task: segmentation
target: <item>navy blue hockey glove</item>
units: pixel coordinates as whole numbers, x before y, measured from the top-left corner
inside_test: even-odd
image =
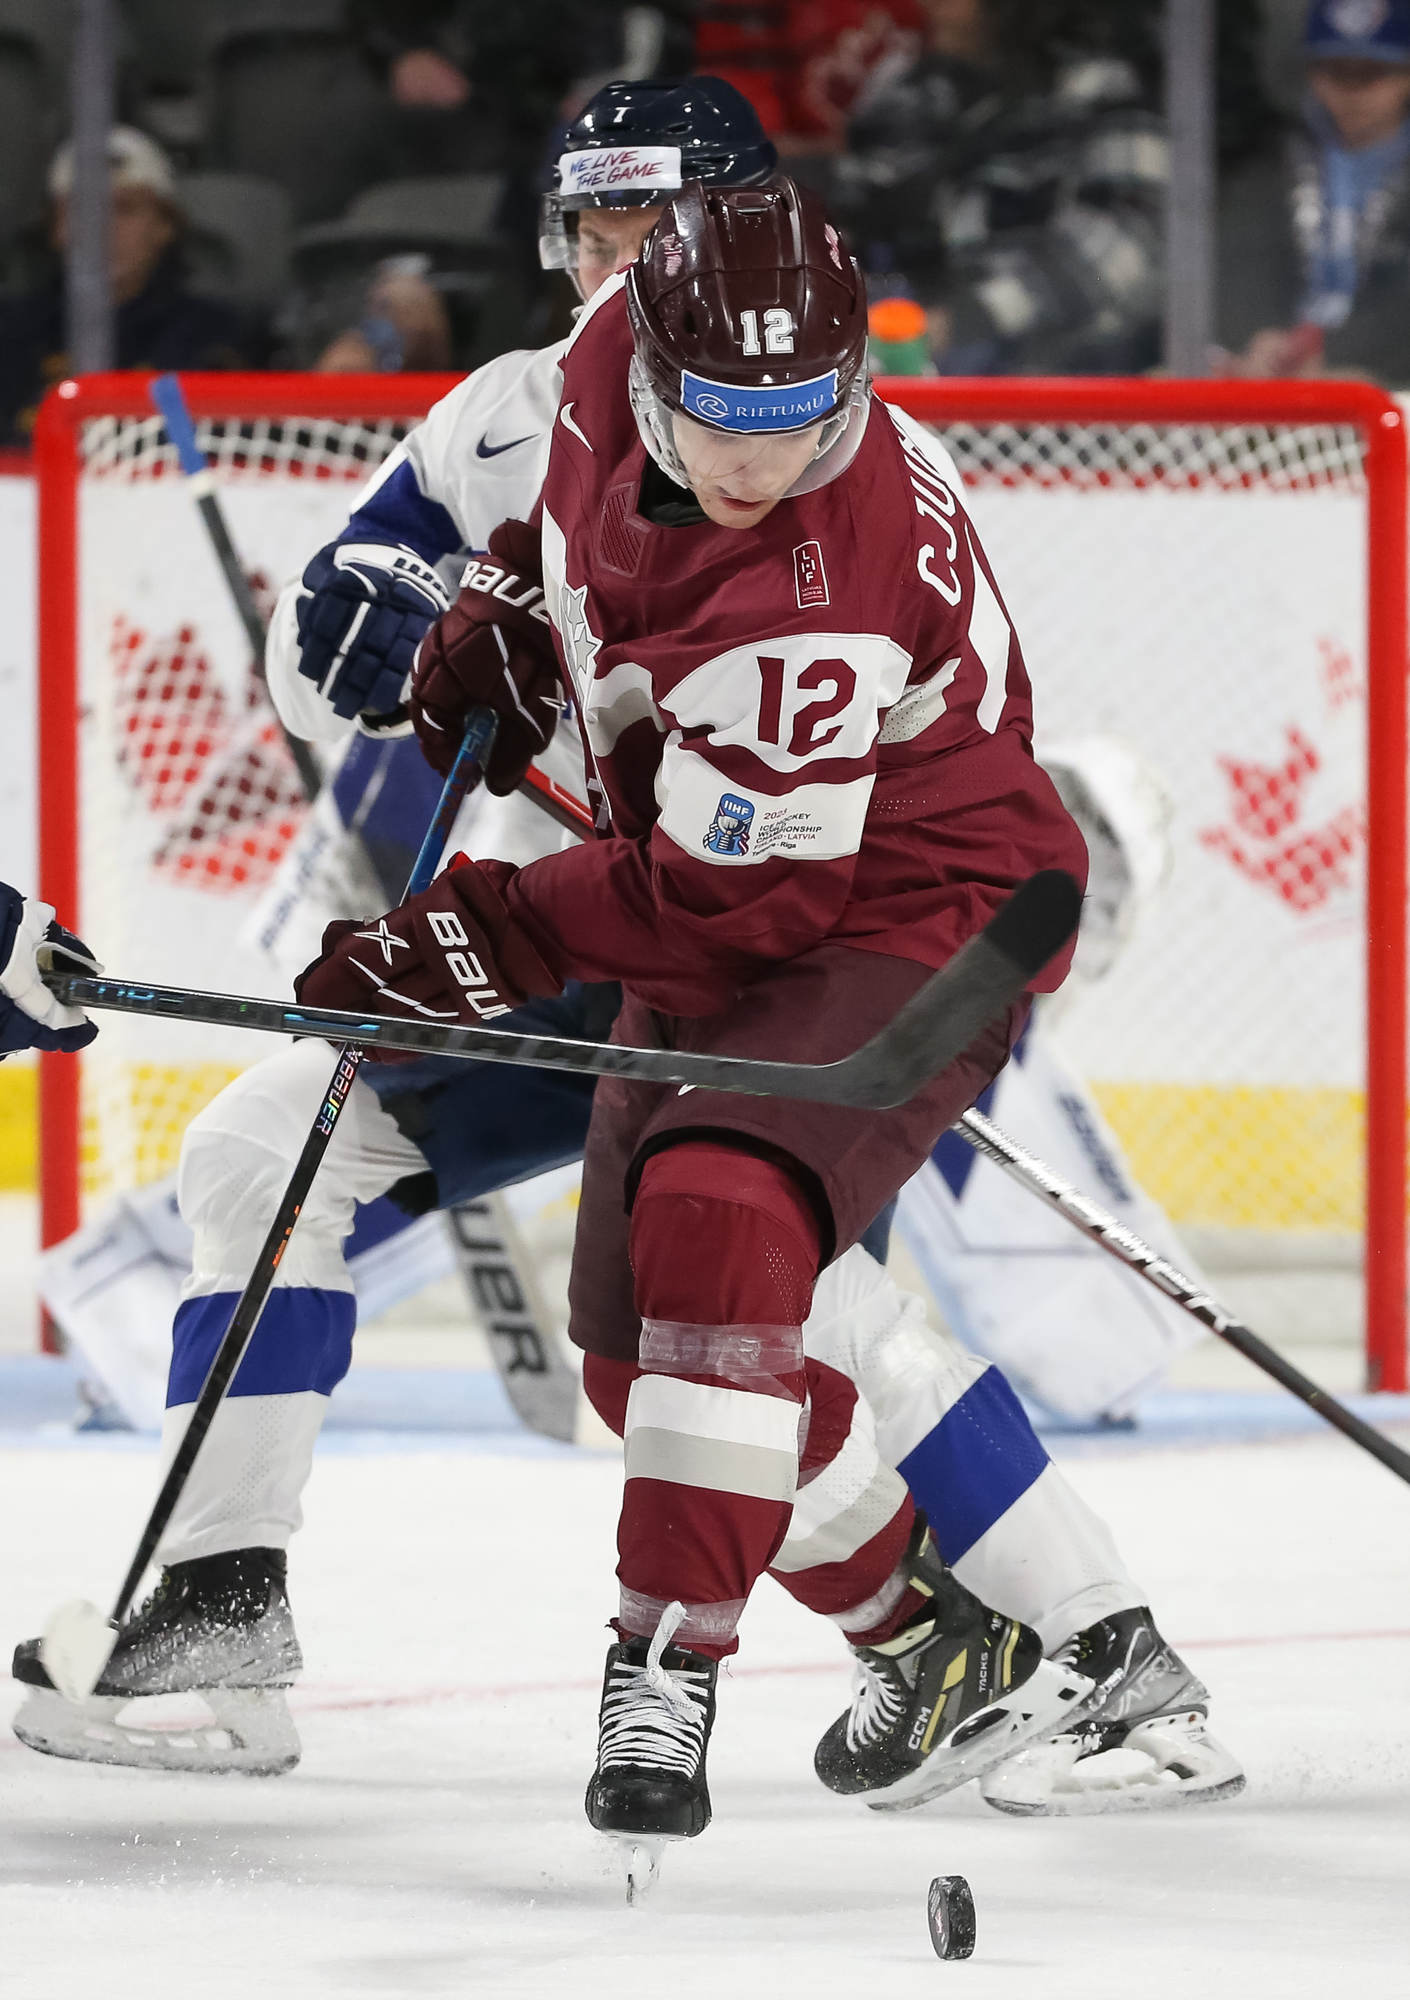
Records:
[[[426,631],[450,603],[437,572],[406,546],[353,540],[330,544],[315,555],[304,571],[295,609],[300,643],[299,674],[314,681],[338,717],[364,718],[373,730],[398,714],[417,647]]]
[[[72,970],[98,973],[103,970],[80,940],[56,921],[51,905],[25,898],[10,886],[0,882],[0,1056],[27,1049],[72,1052],[87,1046],[96,1037],[97,1028],[79,1009],[61,1004],[42,982],[36,955],[41,943],[60,947],[73,962]]]

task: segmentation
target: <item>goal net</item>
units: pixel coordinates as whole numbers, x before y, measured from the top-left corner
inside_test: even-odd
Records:
[[[1157,868],[1111,969],[1065,996],[1059,1033],[1127,1150],[1131,1165],[1211,1268],[1344,1272],[1374,1383],[1400,1384],[1404,1366],[1405,453],[1399,409],[1364,384],[888,383],[886,392],[942,434],[961,471],[1034,680],[1039,754],[1077,739],[1117,739],[1162,799],[1169,867]],[[39,429],[44,894],[78,922],[110,969],[139,980],[274,992],[279,985],[246,936],[247,917],[302,819],[304,800],[192,501],[140,377],[93,377],[47,403]],[[427,376],[188,376],[185,386],[242,558],[267,600],[340,525],[358,484],[451,381]],[[45,1242],[69,1233],[88,1204],[169,1170],[188,1118],[263,1045],[257,1037],[109,1015],[81,1063],[46,1061],[41,1102]]]

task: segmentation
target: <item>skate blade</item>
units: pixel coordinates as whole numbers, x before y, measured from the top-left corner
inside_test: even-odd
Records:
[[[57,1609],[50,1618],[39,1643],[39,1658],[55,1688],[70,1702],[79,1703],[91,1696],[107,1665],[117,1638],[117,1628],[90,1601],[73,1599]]]
[[[610,1843],[615,1861],[622,1869],[628,1906],[638,1906],[648,1897],[659,1881],[662,1858],[666,1847],[681,1836],[620,1833],[604,1830],[604,1836]]]
[[[11,1725],[20,1742],[42,1754],[99,1764],[206,1775],[274,1776],[295,1767],[302,1749],[282,1689],[205,1689],[190,1697],[91,1696],[83,1702],[71,1702],[55,1691],[31,1688]],[[160,1717],[174,1700],[185,1709],[196,1700],[209,1711],[209,1719],[171,1723]]]
[[[1167,1810],[1176,1807],[1216,1802],[1238,1795],[1246,1786],[1245,1774],[1233,1755],[1203,1728],[1203,1718],[1192,1716],[1157,1718],[1132,1729],[1123,1745],[1083,1757],[1080,1736],[1072,1735],[1029,1746],[989,1775],[980,1788],[987,1805],[1012,1816],[1070,1817]]]
[[[1025,1681],[981,1713],[994,1717],[981,1732],[957,1743],[951,1737],[941,1742],[922,1764],[886,1789],[864,1799],[873,1811],[911,1810],[973,1779],[984,1777],[1034,1739],[1054,1736],[1058,1729],[1093,1692],[1092,1679],[1045,1659]],[[972,1714],[953,1734],[960,1737],[980,1718]]]

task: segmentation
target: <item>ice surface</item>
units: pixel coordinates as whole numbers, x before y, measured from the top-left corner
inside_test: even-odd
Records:
[[[696,1844],[672,1850],[651,1903],[627,1910],[614,1866],[582,1817],[608,1611],[618,1465],[611,1459],[500,1439],[325,1450],[317,1465],[292,1569],[292,1595],[309,1667],[295,1702],[306,1753],[298,1771],[279,1780],[214,1780],[102,1770],[43,1759],[0,1737],[0,1991],[59,2000],[355,1995],[707,1996],[932,1996],[957,1981],[985,2000],[1147,2000],[1224,1994],[1324,1999],[1371,1975],[1385,1992],[1405,1992],[1410,1945],[1410,1493],[1352,1448],[1331,1437],[1201,1449],[1118,1448],[1073,1462],[1074,1478],[1117,1527],[1167,1629],[1214,1686],[1217,1728],[1248,1764],[1251,1789],[1241,1801],[1164,1815],[1047,1823],[1000,1819],[970,1791],[912,1815],[883,1818],[824,1794],[811,1775],[811,1745],[847,1698],[848,1676],[836,1635],[766,1584],[748,1612],[741,1654],[722,1682],[712,1768],[716,1823]],[[0,1592],[6,1649],[75,1592],[109,1598],[153,1489],[149,1451],[96,1440],[0,1451]],[[926,1935],[925,1890],[937,1873],[966,1874],[978,1902],[978,1952],[962,1967],[936,1961]],[[0,1682],[7,1719],[18,1691]]]

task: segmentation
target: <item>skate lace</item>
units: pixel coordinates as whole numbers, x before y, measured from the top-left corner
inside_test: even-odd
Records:
[[[622,1659],[614,1663],[604,1695],[599,1738],[599,1770],[622,1764],[648,1764],[694,1775],[702,1755],[709,1676],[704,1670],[668,1669],[662,1664],[662,1654],[685,1615],[684,1605],[677,1601],[668,1605],[654,1634],[644,1667]]]
[[[874,1667],[868,1659],[858,1656],[856,1663],[856,1685],[847,1723],[847,1744],[852,1749],[865,1748],[888,1733],[901,1714],[905,1705],[904,1696],[891,1677]]]

